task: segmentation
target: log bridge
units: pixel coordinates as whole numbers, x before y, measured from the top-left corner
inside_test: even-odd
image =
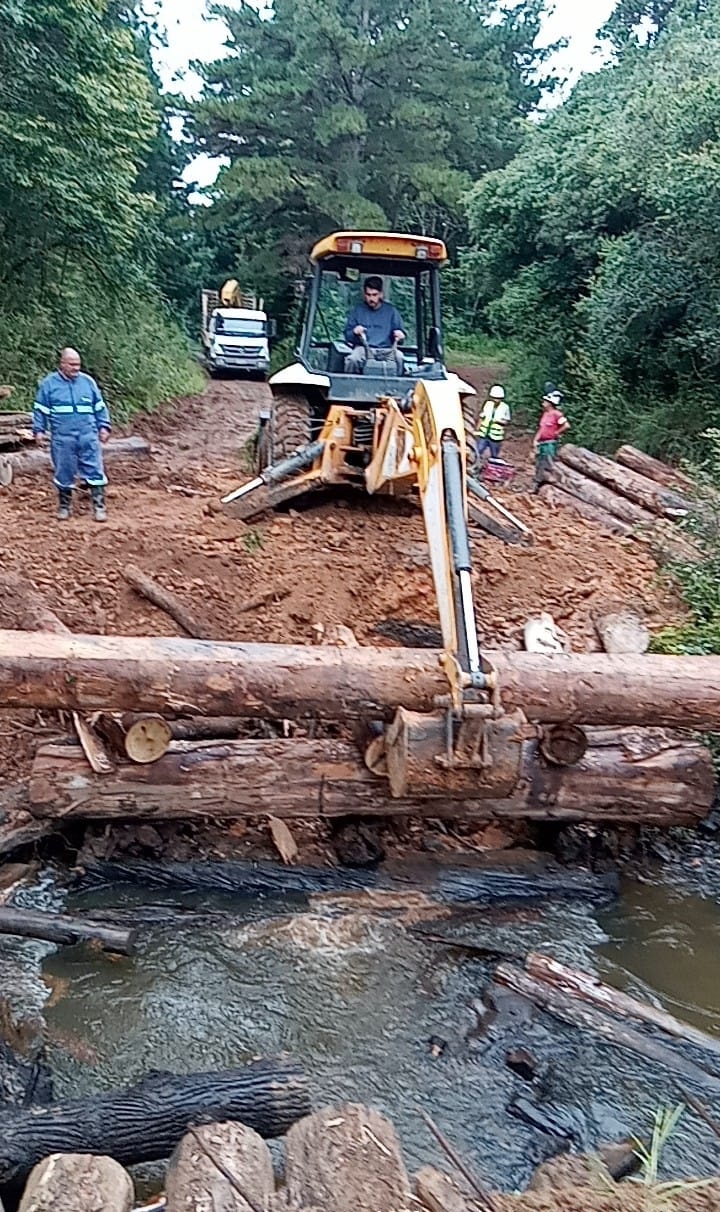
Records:
[[[642,654],[544,655],[500,651],[485,654],[499,684],[495,707],[482,709],[469,738],[460,726],[448,751],[448,681],[440,651],[220,643],[203,640],[80,635],[46,629],[38,631],[0,631],[0,708],[65,709],[91,720],[94,712],[148,712],[173,720],[201,719],[200,740],[182,729],[158,761],[142,764],[115,756],[101,774],[91,769],[77,743],[45,745],[38,751],[29,785],[29,809],[36,817],[132,818],[211,816],[335,816],[353,813],[440,816],[481,820],[514,817],[567,821],[691,824],[705,816],[713,803],[714,783],[710,752],[686,730],[714,730],[720,720],[720,657],[651,656]],[[228,721],[242,719],[344,722],[350,731],[365,730],[368,744],[308,735],[259,740],[228,738]],[[452,762],[467,744],[466,761]]]

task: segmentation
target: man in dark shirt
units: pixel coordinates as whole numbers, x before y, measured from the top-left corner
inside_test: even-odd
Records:
[[[406,338],[402,318],[395,307],[384,301],[382,279],[378,276],[370,276],[364,282],[363,301],[354,308],[348,317],[344,332],[345,341],[354,348],[345,361],[346,373],[362,374],[368,360],[384,362],[398,375],[403,374],[403,356],[396,346]]]

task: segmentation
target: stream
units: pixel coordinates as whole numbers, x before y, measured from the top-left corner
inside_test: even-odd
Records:
[[[25,1013],[43,1011],[49,1029],[48,1055],[59,1098],[130,1084],[152,1069],[184,1071],[232,1067],[260,1053],[290,1052],[307,1068],[315,1106],[346,1100],[370,1102],[394,1119],[410,1170],[430,1162],[447,1169],[447,1162],[419,1115],[425,1109],[489,1186],[510,1190],[523,1187],[537,1163],[568,1146],[579,1151],[632,1134],[646,1137],[656,1108],[682,1101],[673,1075],[511,1000],[487,1014],[480,999],[495,961],[476,958],[451,942],[463,940],[516,954],[539,950],[591,971],[720,1037],[720,984],[715,965],[720,939],[720,907],[708,888],[684,887],[677,873],[624,881],[619,901],[608,910],[564,903],[477,910],[447,921],[406,924],[357,912],[329,917],[288,900],[245,901],[238,897],[147,891],[124,885],[67,897],[46,871],[34,887],[20,890],[14,903],[87,913],[111,908],[143,920],[139,949],[132,958],[110,956],[82,946],[61,948],[8,938],[0,939],[0,977],[5,995]],[[663,1172],[686,1178],[720,1168],[720,1141],[688,1110],[663,1152]],[[538,1059],[538,1076],[530,1085],[505,1065],[506,1051],[523,1046]],[[517,1100],[534,1104],[556,1125],[553,1135],[517,1117]],[[170,905],[183,912],[170,928],[162,920]],[[444,1051],[434,1058],[431,1040],[444,1040]],[[423,938],[423,933],[442,934],[448,943]]]

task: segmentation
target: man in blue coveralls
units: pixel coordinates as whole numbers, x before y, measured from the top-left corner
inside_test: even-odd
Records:
[[[396,346],[406,338],[402,320],[397,308],[383,300],[383,280],[378,276],[370,276],[365,280],[363,293],[364,299],[352,311],[348,317],[344,332],[345,342],[354,347],[345,360],[345,372],[353,374],[362,374],[369,359],[387,362],[399,377],[403,374],[403,355]]]
[[[81,371],[81,357],[75,349],[66,348],[61,352],[58,370],[48,375],[39,385],[33,412],[33,430],[36,442],[43,443],[50,434],[50,449],[54,470],[54,482],[59,492],[58,519],[69,519],[72,503],[72,491],[78,474],[90,485],[95,520],[103,523],[107,518],[104,491],[107,482],[104,472],[101,445],[110,437],[111,423],[107,407],[95,380]]]

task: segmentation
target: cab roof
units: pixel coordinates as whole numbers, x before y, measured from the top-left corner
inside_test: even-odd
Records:
[[[445,263],[448,258],[445,243],[438,239],[419,235],[379,232],[366,232],[344,231],[331,234],[316,243],[311,252],[311,260],[315,262],[331,257],[343,256],[395,258],[416,261],[427,261],[437,264]]]

